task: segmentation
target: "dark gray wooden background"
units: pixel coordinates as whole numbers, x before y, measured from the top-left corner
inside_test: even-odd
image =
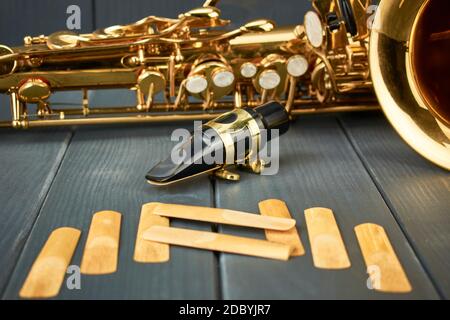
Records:
[[[145,184],[145,172],[171,150],[170,134],[174,128],[191,124],[120,126],[49,129],[22,131],[0,130],[0,283],[0,296],[5,299],[18,299],[18,292],[37,254],[52,230],[63,225],[80,228],[83,233],[72,263],[79,265],[92,213],[106,209],[121,211],[123,215],[118,273],[106,276],[82,276],[82,290],[62,289],[59,299],[93,298],[182,299],[310,299],[314,298],[409,299],[420,298],[433,299],[450,298],[450,175],[416,155],[395,133],[379,112],[355,114],[305,117],[296,121],[289,132],[281,138],[281,169],[277,176],[261,176],[243,174],[241,183],[229,183],[204,177],[174,186],[158,188]],[[164,264],[136,264],[132,259],[141,204],[154,201],[213,206],[257,212],[257,202],[268,198],[284,199],[298,222],[298,229],[306,249],[306,255],[283,262],[180,248],[171,248],[171,262]],[[25,34],[49,33],[65,27],[66,9],[69,4],[79,4],[82,9],[82,31],[117,23],[126,23],[150,14],[174,16],[203,1],[35,0],[0,1],[0,43],[17,44]],[[365,268],[353,230],[354,226],[366,222],[378,223],[384,226],[413,286],[412,293],[400,295],[378,293],[367,289]],[[303,210],[312,206],[324,206],[333,208],[352,262],[351,269],[337,271],[318,270],[313,267],[303,214]],[[248,20],[264,16],[286,24],[301,23],[304,11],[310,4],[306,1],[241,1],[223,0],[223,15],[234,19],[236,25]],[[101,105],[126,103],[123,95],[93,94],[93,103]],[[262,237],[262,232],[220,226],[222,232]],[[173,224],[208,230],[218,227],[201,224],[174,222]],[[7,106],[2,101],[1,110]]]

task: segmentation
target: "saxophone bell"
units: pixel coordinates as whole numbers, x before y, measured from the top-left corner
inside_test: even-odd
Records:
[[[147,173],[146,178],[150,184],[159,185],[166,185],[210,172],[216,173],[216,176],[230,180],[238,180],[238,174],[226,174],[225,168],[232,165],[240,165],[256,173],[261,173],[263,164],[258,153],[273,136],[272,130],[278,130],[279,135],[283,134],[289,129],[289,116],[284,107],[276,102],[270,102],[256,108],[237,108],[210,121],[194,132],[188,140],[175,148],[169,157],[156,165]],[[267,130],[267,135],[262,136],[262,130]]]

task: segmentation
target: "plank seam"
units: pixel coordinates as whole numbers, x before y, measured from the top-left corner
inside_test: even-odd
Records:
[[[216,267],[216,278],[217,282],[216,285],[216,289],[217,299],[219,300],[223,300],[223,293],[222,278],[223,280],[222,274],[222,270],[220,262],[221,258],[221,253],[217,252],[214,252],[214,260]],[[210,175],[209,179],[212,189],[212,197],[211,201],[214,208],[217,208],[217,188],[216,186],[217,182],[215,177]],[[213,232],[217,232],[219,231],[219,227],[217,224],[213,224],[211,228]]]
[[[58,153],[57,159],[58,159],[55,170],[53,176],[50,175],[45,181],[42,190],[44,190],[41,202],[38,204],[35,217],[32,224],[23,241],[23,246],[19,249],[19,253],[13,264],[13,266],[11,270],[9,279],[1,289],[1,293],[2,299],[6,299],[6,293],[12,279],[12,275],[15,273],[17,266],[19,262],[22,258],[24,250],[27,245],[36,223],[40,216],[43,208],[48,198],[51,189],[55,180],[59,173],[74,135],[76,134],[71,130],[66,138],[65,138],[62,149]]]
[[[337,117],[336,119],[343,132],[353,149],[359,160],[367,172],[378,191],[389,210],[393,218],[396,222],[422,268],[429,279],[432,285],[440,297],[441,299],[445,299],[445,295],[438,285],[427,266],[426,262],[422,259],[418,252],[418,250],[408,233],[399,216],[396,211],[395,207],[390,200],[388,196],[384,191],[380,183],[372,170],[371,171],[370,165],[362,153],[361,149],[358,146],[352,135],[348,130],[341,118]]]

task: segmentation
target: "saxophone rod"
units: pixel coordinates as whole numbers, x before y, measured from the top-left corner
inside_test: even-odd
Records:
[[[154,114],[142,114],[130,116],[112,117],[90,117],[59,119],[33,119],[27,121],[27,128],[40,127],[47,127],[81,125],[114,124],[154,123],[163,123],[185,121],[205,121],[213,119],[224,112],[226,110],[220,109],[222,110],[213,110],[206,113],[202,113],[182,114],[178,113]],[[293,118],[305,115],[331,113],[342,112],[354,112],[378,110],[380,109],[378,105],[372,104],[365,105],[359,105],[355,106],[351,105],[334,106],[314,108],[294,109],[289,113]],[[0,122],[0,128],[8,128],[12,127],[11,121]]]
[[[319,113],[324,113],[372,110],[379,109],[379,105],[366,102],[367,103],[354,105],[348,104],[335,105],[329,106],[313,107],[315,104],[309,103],[295,104],[298,108],[301,104],[301,108],[290,110],[290,115],[299,115]],[[177,111],[172,105],[163,104],[154,106],[147,112],[138,110],[135,106],[121,107],[105,107],[89,108],[89,114],[92,115],[120,114],[133,114],[148,115],[149,112],[163,112],[167,114],[176,114]],[[206,113],[213,112],[216,114],[225,112],[236,107],[233,102],[222,102],[220,103],[214,103],[212,108],[207,110]],[[66,116],[70,116],[83,115],[83,109],[65,109],[53,108],[52,110],[55,114],[57,116],[62,113]],[[185,112],[194,111],[204,111],[204,107],[202,103],[191,103]],[[244,106],[253,107],[259,106],[257,102],[244,104],[246,105]]]

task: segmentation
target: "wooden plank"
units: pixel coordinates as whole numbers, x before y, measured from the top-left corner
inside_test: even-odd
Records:
[[[0,2],[0,42],[9,46],[12,45],[16,46],[23,44],[23,39],[26,35],[37,36],[43,34],[47,35],[54,32],[67,29],[67,20],[71,14],[67,14],[67,10],[70,5],[75,5],[79,6],[81,13],[81,30],[73,30],[76,32],[90,32],[93,28],[93,15],[92,11],[93,5],[93,0],[41,0],[37,1],[29,0],[5,0]]]
[[[170,140],[170,133],[180,125],[168,126],[152,125],[150,126],[136,126],[84,127],[77,130],[47,199],[6,291],[5,298],[16,298],[22,284],[31,264],[49,233],[54,229],[61,226],[75,227],[83,231],[82,238],[73,260],[74,265],[80,266],[82,252],[93,213],[102,210],[113,210],[121,212],[123,216],[117,272],[109,275],[95,276],[81,275],[81,290],[70,290],[64,285],[58,298],[63,299],[81,298],[86,299],[98,298],[163,299],[199,299],[216,298],[217,277],[215,259],[213,253],[183,248],[172,248],[170,262],[158,264],[144,264],[133,262],[133,254],[141,207],[145,203],[157,201],[207,206],[212,204],[212,189],[209,179],[205,177],[192,182],[165,187],[155,187],[147,184],[144,177],[147,170],[169,152],[173,144]],[[185,226],[210,231],[210,226],[192,223],[174,222],[173,226]]]
[[[0,188],[0,251],[5,258],[0,260],[0,295],[9,279],[10,274],[17,260],[46,196],[66,150],[71,137],[70,131],[66,129],[57,130],[53,129],[47,129],[28,131],[20,131],[9,129],[0,129],[0,175],[1,179]]]
[[[309,208],[304,211],[313,260],[315,267],[323,269],[345,269],[351,266],[346,249],[345,245],[343,241],[335,218],[332,210],[327,208]]]
[[[357,151],[367,167],[372,177],[382,191],[383,195],[413,246],[422,262],[433,278],[436,285],[447,299],[450,298],[450,278],[447,273],[450,268],[450,173],[433,165],[414,152],[410,147],[406,145],[391,127],[382,115],[374,114],[366,117],[356,114],[342,117],[342,123]]]
[[[292,251],[291,256],[301,256],[305,254],[305,251],[298,232],[297,228],[292,228],[286,231],[265,230],[265,235],[267,240],[275,242],[287,244],[293,248]],[[292,219],[289,210],[286,205],[284,201],[277,199],[268,199],[258,203],[260,214],[267,216],[272,216]]]
[[[227,0],[221,0],[217,6],[222,12],[222,18],[232,20],[230,28],[236,28],[249,21],[262,18],[272,19],[279,25],[294,25],[302,23],[305,12],[311,9],[310,3],[306,1],[290,0],[282,0],[279,5],[274,5],[273,1],[267,0],[249,1]],[[105,27],[111,25],[128,23],[139,20],[145,16],[151,15],[155,15],[174,18],[179,14],[200,6],[206,1],[202,0],[188,1],[173,0],[157,1],[137,0],[133,0],[132,5],[120,0],[96,0],[96,19],[98,27]]]
[[[288,263],[260,260],[228,254],[222,254],[220,261],[223,297],[229,299],[344,299],[348,298],[369,299],[390,299],[435,298],[439,297],[380,194],[336,121],[333,117],[318,116],[299,119],[285,136],[280,137],[280,170],[276,176],[260,176],[249,174],[243,174],[240,183],[217,181],[216,190],[216,205],[236,210],[255,211],[259,201],[270,198],[277,198],[285,201],[297,223],[306,251],[306,256],[292,258]],[[368,222],[377,223],[385,228],[414,289],[410,294],[387,294],[368,289],[366,268],[353,230],[354,226]],[[319,270],[314,267],[303,213],[304,209],[317,206],[332,208],[352,263],[351,268],[343,270]],[[252,230],[227,227],[220,228],[223,232],[243,236],[264,237],[263,233]]]
[[[46,242],[35,261],[31,269],[19,294],[23,298],[48,298],[56,296],[58,294],[65,277],[66,271],[69,265],[79,240],[81,231],[76,229],[63,227],[53,231]]]

